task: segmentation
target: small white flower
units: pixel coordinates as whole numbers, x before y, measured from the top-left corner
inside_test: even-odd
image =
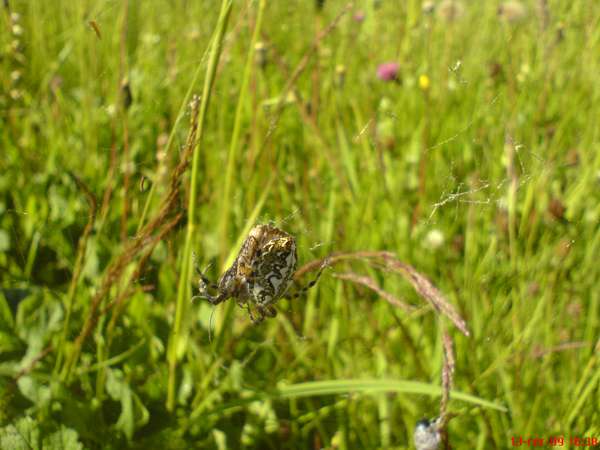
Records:
[[[106,106],[106,113],[107,113],[109,117],[113,117],[116,115],[117,109],[115,104],[111,103]]]
[[[23,29],[20,25],[16,24],[12,26],[12,32],[14,36],[21,36],[23,33]]]

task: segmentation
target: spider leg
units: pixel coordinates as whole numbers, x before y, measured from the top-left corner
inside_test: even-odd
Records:
[[[272,318],[276,316],[277,315],[277,311],[273,305],[268,304],[266,305],[257,305],[257,309],[259,312],[261,316],[261,321],[266,317]]]
[[[249,303],[247,303],[247,310],[249,314],[249,316],[251,320],[254,324],[258,324],[262,322],[263,321],[265,316],[263,311],[259,308],[257,308],[258,313],[259,313],[258,317],[255,317],[252,312],[252,310]]]
[[[291,299],[295,299],[299,297],[305,293],[310,289],[316,285],[320,278],[325,268],[329,266],[329,259],[328,257],[321,265],[314,279],[304,286],[298,289],[288,297]]]
[[[266,309],[265,307],[265,312],[267,316],[272,318],[277,316],[277,310],[274,306],[270,305],[267,305]]]
[[[200,270],[197,258],[197,255],[193,251],[192,256],[193,262],[196,273],[199,275],[204,285],[212,289],[218,289],[218,285],[215,283],[209,280],[205,274]]]
[[[201,280],[199,284],[199,294],[192,297],[192,301],[198,298],[204,299],[208,300],[211,304],[216,305],[224,301],[228,298],[228,295],[221,293],[215,296],[208,293],[208,288],[218,291],[219,286],[215,283],[209,280],[207,276],[200,270],[197,258],[195,251],[192,255],[194,267]]]
[[[207,287],[211,289],[216,290],[218,289],[218,285],[215,283],[211,281],[198,269],[196,269],[197,272],[201,279],[201,280],[205,287]]]
[[[228,296],[221,294],[214,296],[211,295],[206,292],[206,288],[200,288],[200,293],[197,295],[193,296],[191,300],[193,301],[198,298],[208,300],[210,304],[216,305],[226,300],[227,300]]]
[[[203,298],[207,299],[212,305],[216,305],[228,299],[228,296],[220,294],[216,296],[207,296]]]

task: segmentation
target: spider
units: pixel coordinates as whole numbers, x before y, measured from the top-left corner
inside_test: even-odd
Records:
[[[277,313],[274,304],[285,295],[293,281],[293,276],[296,270],[297,258],[295,237],[271,225],[265,224],[254,226],[243,243],[239,253],[232,265],[221,277],[218,284],[212,282],[195,266],[201,280],[199,284],[199,294],[193,298],[203,298],[208,300],[211,304],[216,305],[230,298],[234,298],[239,306],[247,308],[251,320],[255,323],[261,323],[265,317],[275,317]],[[323,270],[327,266],[327,261],[321,265],[316,277],[309,283],[287,297],[296,298],[315,285],[319,279]],[[216,295],[211,295],[208,291],[208,287],[216,291]],[[253,315],[252,309],[256,309],[258,316]]]

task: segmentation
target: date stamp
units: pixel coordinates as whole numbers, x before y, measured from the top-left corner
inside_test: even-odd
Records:
[[[560,436],[551,436],[547,437],[535,436],[526,437],[522,436],[515,436],[511,437],[511,443],[512,447],[567,447],[565,446],[574,447],[595,447],[600,446],[600,438],[596,437],[566,436]]]

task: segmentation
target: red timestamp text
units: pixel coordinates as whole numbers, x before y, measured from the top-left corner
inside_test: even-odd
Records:
[[[548,437],[534,436],[527,437],[521,436],[515,436],[511,437],[511,447],[563,447],[567,446],[578,447],[592,447],[600,445],[600,438],[596,437],[584,437],[572,436],[568,437],[562,436],[552,436]]]

